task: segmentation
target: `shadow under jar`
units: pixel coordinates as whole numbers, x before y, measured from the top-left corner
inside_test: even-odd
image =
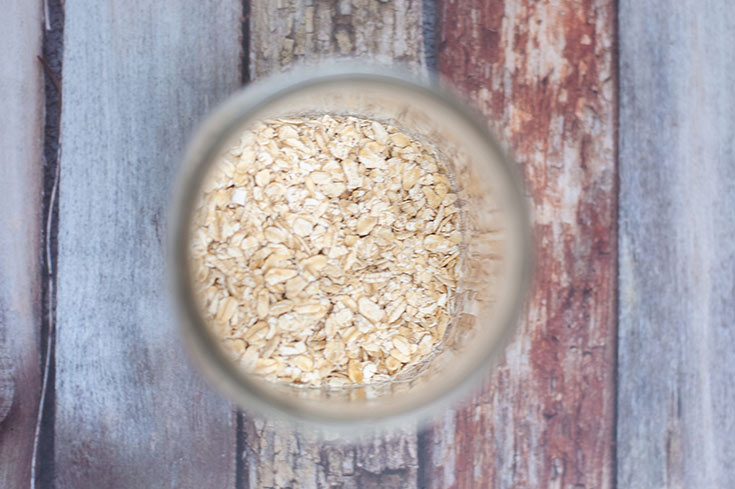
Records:
[[[234,95],[209,118],[194,138],[186,155],[175,205],[172,272],[184,336],[199,367],[219,389],[242,407],[327,427],[348,425],[350,429],[382,425],[406,419],[423,419],[435,409],[453,401],[484,377],[496,363],[516,327],[527,288],[531,265],[531,239],[528,213],[521,187],[511,164],[485,126],[449,94],[434,85],[386,71],[330,67],[315,71],[298,71],[267,80]],[[200,226],[201,200],[212,180],[212,173],[233,148],[243,147],[243,134],[272,122],[316,120],[326,115],[334,119],[379,123],[379,129],[397,130],[434,151],[452,194],[456,194],[456,285],[451,286],[446,328],[428,356],[390,377],[376,375],[377,381],[351,376],[339,382],[293,382],[269,379],[242,367],[242,360],[222,346],[229,327],[250,328],[259,319],[227,314],[226,327],[214,324],[215,313],[207,310],[193,258],[194,236]],[[231,291],[239,301],[258,301],[256,292],[267,270],[255,270],[257,284]],[[329,314],[307,326],[318,335]],[[227,195],[239,205],[253,194],[233,198],[235,183]],[[261,231],[248,240],[268,246]],[[216,235],[200,246],[221,246]],[[421,274],[423,263],[405,264]],[[392,326],[382,320],[378,326],[389,333]],[[250,345],[242,338],[240,357]],[[372,287],[373,294],[380,294],[384,283]],[[417,159],[409,164],[422,165],[427,160]],[[240,221],[249,219],[247,214],[238,213]],[[341,199],[337,194],[325,198]]]

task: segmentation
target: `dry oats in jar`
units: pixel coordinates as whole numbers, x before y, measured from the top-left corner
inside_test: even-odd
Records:
[[[460,269],[461,217],[449,170],[435,147],[389,124],[361,118],[321,114],[263,121],[246,130],[231,148],[213,164],[194,206],[190,247],[194,290],[205,321],[225,350],[246,371],[274,382],[314,386],[362,385],[393,380],[415,369],[440,349],[453,315]]]

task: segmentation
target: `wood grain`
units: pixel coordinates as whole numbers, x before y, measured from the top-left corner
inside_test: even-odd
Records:
[[[252,0],[251,7],[250,71],[255,78],[295,65],[310,64],[326,58],[346,57],[383,64],[400,64],[408,69],[424,70],[425,62],[422,29],[422,0],[335,0],[330,2],[307,0]]]
[[[179,341],[173,312],[168,302],[164,252],[170,191],[184,146],[195,124],[218,102],[240,86],[242,47],[240,36],[242,2],[156,1],[99,2],[92,0],[67,0],[63,68],[62,147],[59,207],[55,441],[56,487],[73,489],[108,487],[234,488],[235,481],[235,419],[229,404],[211,392],[191,367]]]
[[[336,438],[325,438],[321,435],[306,433],[302,430],[296,431],[291,427],[282,423],[250,418],[245,420],[245,476],[244,487],[248,488],[349,489],[408,489],[417,487],[418,458],[416,444],[416,426],[408,426],[398,431],[380,435],[365,435],[357,440],[347,440]]]
[[[422,18],[421,2],[417,0],[396,0],[387,2],[375,0],[339,0],[335,2],[310,2],[306,0],[255,0],[251,2],[250,41],[251,73],[259,77],[296,65],[312,64],[328,58],[346,57],[386,64],[397,63],[416,72],[426,71],[421,24]],[[244,420],[245,448],[244,487],[251,489],[274,488],[324,489],[338,487],[345,489],[410,489],[418,486],[417,427],[408,425],[403,431],[364,438],[358,441],[324,440],[302,433],[296,433],[283,424],[248,418]]]
[[[523,168],[534,212],[536,263],[535,287],[528,304],[523,327],[507,351],[507,360],[468,405],[444,416],[428,438],[422,478],[429,488],[542,487],[610,488],[613,480],[613,452],[616,250],[615,80],[613,59],[614,3],[610,0],[566,0],[558,1],[496,0],[473,2],[440,1],[439,5],[441,22],[439,65],[441,73],[456,85],[485,113],[492,128],[503,138]]]
[[[734,350],[735,344],[735,255],[733,210],[735,206],[735,94],[733,90],[735,25],[730,1],[635,2],[625,0],[620,3],[620,240],[620,315],[619,334],[618,455],[617,478],[619,487],[654,488],[732,487],[735,476],[735,417]]]
[[[36,57],[41,53],[43,19],[41,1],[12,1],[3,7],[0,24],[0,106],[3,110],[0,134],[0,193],[2,204],[0,218],[0,488],[26,487],[30,481],[34,438],[40,393],[40,356],[39,352],[41,275],[41,198],[43,107],[44,98],[42,73]]]

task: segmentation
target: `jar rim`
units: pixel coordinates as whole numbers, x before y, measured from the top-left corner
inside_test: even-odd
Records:
[[[529,208],[522,190],[522,181],[511,159],[501,148],[484,121],[436,78],[414,76],[398,70],[366,65],[343,65],[323,65],[318,68],[300,68],[255,82],[234,94],[210,115],[196,132],[187,150],[181,170],[173,204],[172,229],[170,236],[170,276],[178,310],[180,330],[193,359],[211,382],[238,405],[271,415],[324,428],[350,427],[351,431],[397,423],[411,419],[426,419],[442,407],[447,406],[478,384],[496,363],[518,327],[520,315],[531,282],[532,244]],[[523,221],[520,226],[522,235],[520,240],[523,270],[519,270],[519,287],[515,303],[511,305],[499,339],[459,383],[452,385],[419,402],[404,401],[397,409],[371,409],[369,415],[348,409],[328,412],[313,408],[305,409],[298,399],[288,400],[273,393],[265,384],[246,375],[228,358],[209,333],[198,309],[192,286],[188,256],[191,216],[193,212],[194,198],[209,167],[233,133],[245,123],[253,120],[253,115],[284,97],[328,83],[350,83],[359,82],[409,90],[431,99],[464,120],[499,157],[497,161],[513,186],[515,213]]]

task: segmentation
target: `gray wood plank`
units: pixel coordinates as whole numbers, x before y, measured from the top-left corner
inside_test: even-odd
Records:
[[[720,0],[665,2],[639,2],[624,0],[620,3],[620,249],[620,316],[618,369],[617,478],[619,488],[731,488],[735,477],[735,420],[733,416],[735,352],[735,218],[735,91],[733,87],[735,72],[735,22],[731,2]]]
[[[235,421],[230,404],[212,392],[190,366],[178,336],[165,278],[165,240],[171,187],[184,146],[196,123],[217,103],[241,85],[241,0],[202,2],[67,0],[63,73],[64,83],[58,253],[55,456],[57,488],[234,488],[235,468]]]
[[[348,57],[386,64],[398,63],[403,67],[422,74],[426,69],[422,30],[422,3],[416,0],[396,0],[388,2],[376,0],[341,0],[334,2],[313,2],[306,0],[253,0],[251,4],[250,31],[250,72],[258,78],[294,65],[314,65],[332,57]],[[359,488],[410,489],[418,486],[417,430],[415,426],[407,426],[401,431],[365,437],[359,440],[321,440],[309,434],[292,432],[288,426],[278,422],[247,418],[243,424],[245,439],[243,486],[250,489],[269,488],[324,489],[338,487],[346,489]]]
[[[42,72],[36,56],[41,53],[42,31],[42,3],[34,0],[11,0],[4,8],[0,20],[0,105],[2,107],[0,128],[0,488],[27,487],[30,481],[34,437],[40,393],[40,360],[39,356],[40,308],[41,190],[44,98]]]
[[[253,0],[251,4],[250,59],[250,71],[255,78],[295,65],[313,65],[327,58],[345,57],[382,64],[397,63],[408,69],[425,70],[425,63],[422,23],[422,0],[336,0],[332,2],[316,2],[308,0]]]

